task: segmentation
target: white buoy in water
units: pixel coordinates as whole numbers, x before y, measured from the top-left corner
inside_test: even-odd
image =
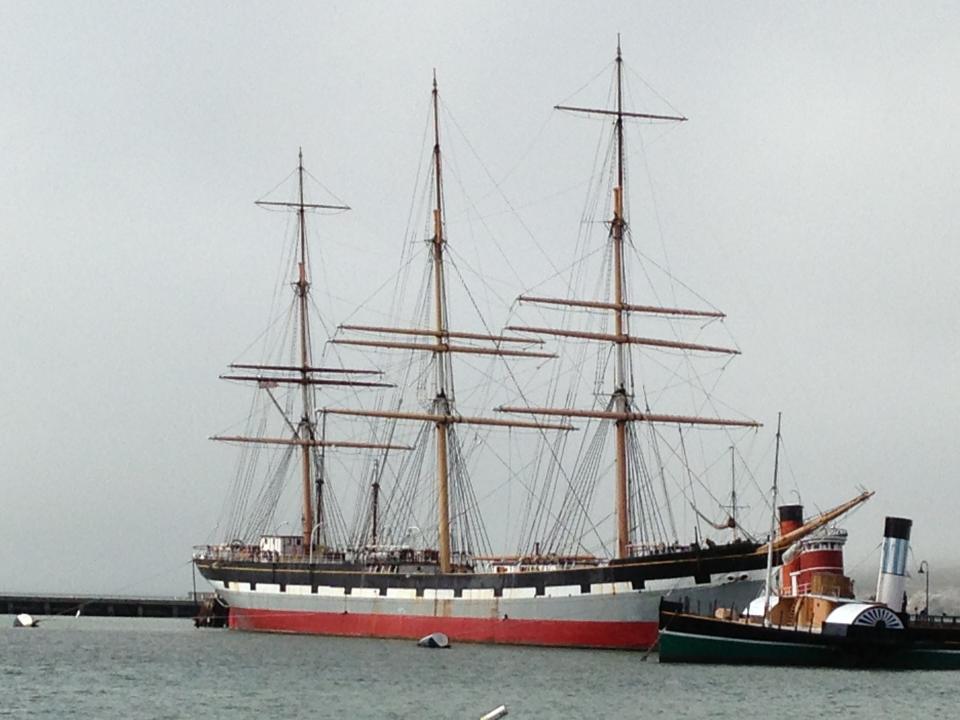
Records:
[[[444,633],[436,632],[421,638],[418,642],[418,646],[429,648],[450,648],[449,638]]]
[[[509,714],[506,705],[501,705],[494,709],[489,712],[480,718],[480,720],[496,720],[504,717]]]
[[[39,622],[30,615],[26,613],[21,613],[16,616],[14,620],[14,627],[37,627]]]

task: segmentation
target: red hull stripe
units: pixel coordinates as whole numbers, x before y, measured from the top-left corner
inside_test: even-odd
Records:
[[[322,613],[252,609],[230,607],[229,612],[229,628],[242,630],[364,637],[418,639],[434,632],[444,632],[453,642],[631,649],[647,649],[655,643],[658,634],[656,622],[536,620],[522,619],[494,619],[384,614]]]

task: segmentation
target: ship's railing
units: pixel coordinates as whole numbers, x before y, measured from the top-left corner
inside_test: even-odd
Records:
[[[439,551],[431,549],[416,549],[406,546],[384,546],[369,546],[365,547],[357,553],[357,558],[367,564],[374,565],[435,565],[439,563]],[[454,553],[452,558],[454,565],[460,562],[459,554]]]
[[[309,563],[320,564],[341,563],[349,560],[370,565],[387,567],[401,565],[411,565],[432,566],[438,564],[439,551],[432,549],[418,549],[402,546],[375,546],[349,551],[327,549],[315,550],[311,553],[296,547],[283,552],[261,549],[259,545],[252,545],[240,543],[215,545],[202,545],[193,547],[193,559],[199,560],[257,562],[268,564],[285,563],[298,564]],[[459,558],[455,557],[454,562],[457,567],[461,566]]]
[[[601,563],[601,559],[593,555],[564,555],[549,553],[542,554],[512,555],[478,555],[472,557],[476,562],[494,565],[523,565],[538,566],[543,565],[562,566],[597,565]]]
[[[678,543],[667,544],[665,543],[632,543],[627,546],[630,557],[645,557],[686,553],[698,549],[698,545],[686,545]]]
[[[193,559],[203,561],[255,562],[267,564],[302,564],[311,562],[317,564],[341,563],[347,561],[388,570],[392,567],[413,566],[433,567],[439,565],[439,552],[430,548],[418,549],[401,545],[389,546],[385,545],[371,546],[349,551],[325,549],[311,553],[300,548],[293,548],[283,552],[262,549],[259,545],[235,542],[230,544],[200,545],[193,547]],[[474,556],[467,553],[452,553],[451,564],[455,572],[468,570],[497,573],[552,570],[588,566],[595,567],[604,563],[594,556]]]
[[[506,573],[513,573],[555,571],[573,568],[590,567],[597,567],[606,563],[602,560],[593,556],[526,555],[522,556],[475,556],[473,566],[476,571],[501,574]]]
[[[955,626],[960,626],[960,616],[943,614],[939,615],[932,615],[922,612],[910,616],[911,625],[929,625],[942,626],[946,625]]]
[[[347,558],[345,551],[336,550],[325,550],[315,551],[311,554],[300,550],[282,553],[274,551],[263,550],[257,545],[248,545],[235,543],[228,545],[209,545],[193,546],[193,560],[237,561],[271,563],[303,563],[311,560],[316,563],[344,562]]]

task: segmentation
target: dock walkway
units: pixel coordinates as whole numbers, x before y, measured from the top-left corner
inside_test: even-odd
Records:
[[[0,594],[0,613],[13,614],[26,613],[36,616],[75,615],[79,609],[81,615],[92,616],[170,618],[194,618],[199,614],[202,604],[213,596],[209,592],[179,598],[142,596],[108,596],[53,594],[34,595],[20,594]]]

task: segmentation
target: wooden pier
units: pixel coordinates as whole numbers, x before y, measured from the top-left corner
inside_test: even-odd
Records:
[[[86,616],[204,619],[203,626],[219,626],[208,621],[218,615],[212,593],[198,593],[182,598],[138,596],[107,596],[51,594],[41,595],[11,594],[0,594],[0,613],[12,614],[27,613],[37,617],[80,614]]]

